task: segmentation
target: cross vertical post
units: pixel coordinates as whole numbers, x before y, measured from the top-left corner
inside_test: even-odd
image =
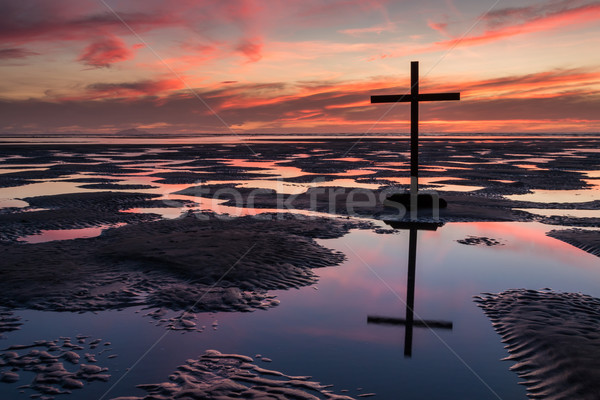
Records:
[[[405,345],[404,350],[404,355],[408,357],[412,356],[412,342],[414,319],[414,303],[415,289],[416,267],[417,230],[416,228],[410,228],[409,233],[409,249],[408,260],[407,283],[406,317]]]
[[[418,132],[419,108],[419,64],[416,60],[411,63],[411,166],[410,189],[410,203],[411,219],[417,219],[418,189],[418,157],[419,153]]]

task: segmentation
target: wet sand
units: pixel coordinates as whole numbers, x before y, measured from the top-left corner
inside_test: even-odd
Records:
[[[83,388],[85,383],[90,383],[94,381],[108,381],[111,376],[108,372],[108,368],[97,365],[97,357],[103,360],[117,356],[111,353],[110,342],[105,342],[100,339],[91,339],[87,336],[78,335],[74,338],[64,337],[53,340],[40,340],[28,345],[14,345],[0,351],[0,364],[5,370],[0,373],[0,381],[8,383],[21,383],[19,389],[25,394],[25,389],[33,391],[30,398],[53,398],[57,395],[70,394],[75,390]],[[30,384],[24,383],[30,380],[21,380],[21,374],[32,372],[36,375]],[[103,345],[99,351],[95,350],[99,345]]]
[[[0,183],[16,194],[24,183],[34,186],[39,180],[77,185],[82,192],[21,197],[28,207],[0,209],[0,246],[3,256],[0,305],[41,309],[80,310],[119,308],[138,303],[184,310],[194,299],[204,295],[201,310],[249,310],[268,303],[263,291],[307,285],[315,280],[310,268],[338,264],[343,258],[316,244],[314,238],[337,237],[362,224],[354,220],[345,224],[338,219],[310,219],[269,217],[265,220],[249,217],[227,220],[198,211],[196,202],[218,197],[218,202],[233,211],[243,208],[314,211],[334,217],[358,216],[364,219],[408,219],[406,209],[383,206],[387,195],[407,188],[389,179],[408,176],[408,141],[391,139],[354,141],[342,140],[282,140],[277,143],[251,142],[252,154],[245,144],[158,145],[7,145],[0,148],[3,168],[22,168],[20,172],[0,173]],[[437,191],[449,204],[438,213],[440,222],[509,221],[536,221],[549,225],[550,235],[598,256],[598,231],[582,229],[600,227],[600,218],[538,215],[518,209],[580,209],[600,211],[600,200],[580,203],[513,201],[503,196],[543,189],[581,190],[595,185],[600,164],[599,139],[561,140],[540,139],[480,141],[426,139],[421,146],[421,177],[432,178],[425,188],[433,190],[450,182],[453,188],[480,186],[478,191]],[[96,238],[32,244],[17,243],[19,239],[49,230],[79,229],[99,226],[119,226]],[[123,210],[170,207],[188,210],[195,215],[164,222],[158,214],[127,212]],[[243,260],[208,294],[204,292],[247,251],[252,252],[248,260]],[[269,188],[272,183],[300,185],[294,195]],[[335,186],[338,177],[352,178],[348,187]],[[419,214],[419,219],[430,220],[438,217],[429,210]],[[185,283],[186,278],[205,286],[199,290]],[[144,177],[144,184],[127,181],[136,176]],[[323,183],[320,187],[301,186],[301,182]],[[239,186],[241,182],[256,183],[255,188]],[[380,234],[394,231],[376,228]],[[559,230],[561,226],[579,230]]]
[[[578,399],[587,400],[597,399],[600,392],[600,299],[577,293],[559,293],[548,290],[543,291],[516,289],[497,294],[485,294],[475,300],[490,319],[495,329],[501,336],[510,355],[504,359],[515,363],[509,368],[514,371],[524,380],[523,384],[527,387],[529,398],[554,400],[563,399]]]
[[[553,230],[548,233],[548,236],[561,240],[596,256],[600,257],[600,233],[597,231],[591,231],[590,230],[576,229],[557,230]]]
[[[215,311],[252,311],[276,306],[278,302],[268,291],[301,287],[316,283],[315,268],[339,265],[345,256],[320,245],[316,239],[341,237],[351,229],[371,229],[384,235],[395,231],[370,224],[368,220],[408,219],[404,209],[383,206],[386,195],[408,188],[399,182],[408,175],[407,140],[364,140],[359,142],[343,140],[251,142],[252,154],[244,144],[213,144],[180,146],[14,145],[0,147],[3,168],[21,171],[0,173],[0,188],[28,205],[0,209],[2,267],[0,275],[0,332],[18,329],[21,322],[10,313],[16,309],[86,312],[146,305],[148,317],[171,330],[202,331],[195,323],[196,313]],[[420,213],[420,219],[444,222],[509,221],[536,221],[548,225],[548,235],[600,256],[599,232],[600,218],[537,215],[520,209],[600,210],[600,200],[576,203],[517,201],[504,197],[539,190],[590,191],[599,184],[596,172],[600,169],[599,141],[531,139],[476,142],[472,140],[423,140],[421,177],[430,179],[423,189],[436,190],[449,204],[438,216],[429,211]],[[300,389],[310,388],[332,398],[320,384],[281,375],[289,381],[284,385],[266,381],[263,372],[240,357],[218,357],[212,352],[179,368],[172,383],[144,386],[149,398],[169,398],[186,393],[212,393],[224,396],[243,393],[251,398],[282,397],[311,398]],[[220,203],[233,211],[248,207],[269,211],[316,211],[320,216],[311,218],[282,214],[228,218],[200,209],[198,202],[217,196]],[[113,225],[99,237],[28,244],[18,240],[49,230],[77,229]],[[20,191],[42,182],[76,185],[66,193],[18,195]],[[124,210],[172,207],[188,212],[184,217],[164,221],[158,214],[128,212]],[[502,246],[502,242],[487,237],[465,237],[465,245]],[[262,388],[239,387],[245,372],[254,371],[245,381]],[[195,380],[203,376],[212,377],[208,386],[199,386]],[[76,380],[85,376],[72,371],[62,376]],[[19,379],[3,369],[3,381]],[[221,371],[236,371],[234,382]],[[489,309],[490,318],[505,310]],[[177,311],[177,317],[164,318],[169,311]],[[545,391],[530,383],[532,393]],[[480,301],[493,307],[492,297]],[[554,377],[543,377],[553,388]],[[143,182],[132,182],[133,177],[144,177]],[[528,373],[543,367],[528,366]],[[169,152],[154,151],[167,146]],[[559,294],[551,300],[564,301]],[[520,306],[514,312],[526,314]]]
[[[113,400],[163,400],[184,398],[195,399],[231,399],[235,398],[284,400],[288,399],[307,400],[316,400],[324,398],[334,400],[353,400],[352,397],[333,393],[327,385],[312,381],[310,376],[290,376],[278,371],[267,369],[256,364],[254,359],[247,356],[235,354],[223,354],[215,350],[207,350],[199,359],[189,359],[170,376],[168,382],[153,384],[142,384],[137,387],[149,392],[147,396],[141,397],[130,396],[117,398]],[[266,358],[256,357],[258,361],[270,361]]]
[[[3,338],[2,333],[11,331],[18,330],[23,323],[20,317],[16,316],[10,311],[8,309],[0,308],[0,338]]]
[[[343,255],[325,248],[316,243],[315,238],[339,237],[358,224],[342,220],[313,219],[304,221],[289,217],[282,219],[276,215],[271,220],[248,217],[226,219],[208,214],[198,214],[175,220],[165,220],[134,224],[108,230],[99,237],[32,244],[0,244],[3,261],[0,284],[0,304],[8,307],[63,311],[90,311],[143,305],[195,312],[228,310],[247,311],[276,305],[276,301],[266,294],[268,290],[294,288],[314,283],[316,278],[310,269],[336,265],[344,259]]]
[[[112,225],[122,223],[130,224],[158,220],[158,215],[124,213],[119,210],[136,207],[166,207],[165,202],[154,200],[160,196],[140,193],[106,192],[97,193],[75,193],[47,196],[39,196],[31,198],[23,198],[29,205],[28,210],[14,209],[0,213],[0,223],[2,227],[0,234],[0,242],[9,243],[17,241],[21,237],[38,234],[43,230],[74,229],[105,225]]]

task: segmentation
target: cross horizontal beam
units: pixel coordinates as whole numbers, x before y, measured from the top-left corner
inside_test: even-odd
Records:
[[[441,222],[422,222],[404,221],[384,220],[385,223],[390,226],[394,229],[407,230],[422,230],[433,231],[437,230],[437,228],[441,227],[445,224]]]
[[[376,316],[367,316],[367,323],[378,324],[401,325],[408,325],[416,327],[432,328],[439,329],[446,329],[453,330],[453,323],[445,321],[438,321],[416,320],[410,321],[406,319],[388,317]]]
[[[447,101],[460,100],[460,93],[430,93],[426,94],[417,94],[416,99],[412,94],[396,95],[377,95],[371,96],[371,103],[392,103],[399,102],[424,101]]]

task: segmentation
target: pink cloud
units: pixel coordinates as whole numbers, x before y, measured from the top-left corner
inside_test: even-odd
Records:
[[[470,36],[463,38],[459,38],[437,43],[436,44],[442,47],[452,47],[458,44],[466,46],[484,44],[490,42],[517,35],[537,32],[546,31],[569,25],[587,23],[600,19],[600,3],[596,3],[570,9],[562,10],[531,19],[519,24],[511,25],[498,29],[489,30],[480,35]]]
[[[36,43],[84,42],[87,46],[77,60],[95,68],[104,67],[134,57],[131,51],[145,45],[138,42],[128,50],[116,36],[125,40],[134,38],[132,31],[144,38],[159,51],[176,64],[175,70],[185,70],[218,58],[227,58],[234,54],[243,55],[243,62],[257,62],[263,57],[262,29],[276,19],[274,13],[283,12],[284,7],[275,7],[277,11],[265,14],[263,3],[250,0],[236,0],[221,2],[183,0],[169,3],[151,1],[137,4],[126,2],[109,3],[112,8],[107,8],[100,2],[83,2],[72,0],[49,2],[41,0],[26,0],[15,2],[4,1],[0,8],[0,41],[6,48],[20,48],[23,44]],[[165,28],[176,29],[178,34],[170,33],[164,37],[178,39],[184,54],[178,55],[170,50],[164,51],[148,34]],[[37,46],[54,51],[65,50],[65,46]],[[99,37],[111,38],[98,41]]]
[[[559,93],[566,96],[568,94],[563,92],[567,89],[578,91],[583,90],[596,83],[600,82],[600,72],[593,72],[581,70],[554,70],[537,73],[517,76],[512,76],[506,77],[467,83],[463,86],[470,96],[487,97],[497,97],[501,96],[518,97],[544,97],[553,96]]]
[[[107,37],[92,43],[87,46],[79,57],[78,60],[89,66],[100,68],[104,67],[109,68],[111,64],[129,59],[133,57],[133,52],[127,48],[124,42],[119,38],[115,36]]]
[[[223,56],[223,48],[218,44],[211,44],[184,42],[181,46],[183,54],[162,59],[175,70],[184,72],[190,69],[198,67],[208,63]]]
[[[252,63],[265,59],[296,57],[318,57],[336,51],[358,51],[373,50],[372,44],[330,43],[313,39],[312,44],[305,41],[305,47],[315,46],[318,53],[311,53],[310,47],[302,52],[295,51],[290,43],[278,35],[285,30],[285,38],[302,36],[307,27],[320,26],[332,28],[364,24],[366,14],[378,13],[383,21],[380,25],[356,30],[348,33],[392,31],[394,27],[387,17],[382,1],[362,0],[336,0],[324,3],[319,0],[306,0],[302,2],[274,2],[266,3],[254,0],[234,0],[217,2],[205,0],[183,0],[169,3],[156,1],[141,2],[108,2],[117,15],[100,2],[83,2],[75,0],[46,1],[42,0],[25,0],[12,2],[6,1],[0,8],[0,40],[6,47],[15,48],[34,42],[36,51],[69,52],[74,50],[61,42],[82,42],[88,44],[108,35],[115,35],[130,43],[138,41],[128,27],[137,33],[167,61],[173,61],[173,68],[180,73],[211,61],[240,55],[240,63]],[[113,61],[104,62],[106,57],[94,57],[94,48],[88,48],[81,61],[95,67],[105,66],[121,59],[116,55]],[[143,58],[141,67],[156,71],[158,64]],[[273,54],[272,47],[277,40],[284,41],[280,51]],[[121,57],[128,57],[123,51]],[[128,26],[118,19],[123,19]]]
[[[490,79],[475,80],[471,79],[454,80],[450,83],[434,81],[429,81],[422,86],[423,92],[434,91],[452,91],[461,90],[463,99],[513,98],[517,97],[526,98],[537,98],[560,95],[565,96],[569,94],[590,93],[600,88],[600,72],[583,69],[555,69],[546,71],[520,75],[513,75]]]
[[[390,23],[379,25],[364,28],[360,28],[348,29],[341,30],[338,32],[352,36],[361,36],[365,34],[372,34],[374,33],[379,35],[384,32],[394,32],[396,29],[395,25]]]
[[[447,29],[448,27],[448,23],[446,22],[438,22],[428,21],[428,25],[430,28],[439,32],[443,35],[446,36],[450,36],[448,33]]]
[[[379,1],[358,0],[342,0],[326,2],[317,0],[315,1],[307,1],[300,3],[304,6],[296,13],[299,18],[308,18],[312,20],[319,19],[330,22],[336,20],[346,19],[350,17],[363,17],[365,12],[383,9]]]
[[[496,14],[490,13],[486,17],[494,28],[487,30],[480,34],[454,38],[433,43],[429,45],[408,47],[396,52],[389,53],[370,58],[369,61],[379,59],[441,51],[458,46],[476,46],[490,43],[514,36],[554,30],[568,26],[585,24],[600,21],[600,3],[593,3],[582,6],[568,9],[563,8],[551,7],[542,12],[540,8],[535,8],[529,11],[525,8],[521,9],[506,9]],[[429,26],[445,34],[448,26],[441,23],[429,22]],[[531,17],[523,22],[522,18]]]
[[[262,53],[263,45],[260,39],[254,38],[252,39],[244,39],[237,45],[235,49],[242,54],[247,58],[248,62],[255,62],[259,61],[262,57]]]

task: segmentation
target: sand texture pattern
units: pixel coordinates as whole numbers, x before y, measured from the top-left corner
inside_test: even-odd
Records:
[[[547,290],[540,291],[520,289],[514,289],[498,294],[485,294],[475,300],[492,322],[495,329],[501,336],[510,355],[504,359],[515,362],[511,369],[523,379],[531,399],[563,400],[570,399],[589,400],[598,399],[600,394],[600,299],[577,293],[559,293]]]
[[[600,231],[596,230],[570,229],[565,230],[553,230],[547,233],[548,236],[561,240],[596,256],[600,257]]]
[[[34,392],[28,397],[32,398],[53,399],[57,395],[71,394],[73,390],[82,389],[86,383],[97,381],[108,381],[111,376],[108,372],[108,368],[97,365],[97,357],[104,361],[108,358],[115,357],[111,348],[104,346],[111,344],[100,339],[89,340],[89,336],[78,335],[74,338],[64,337],[53,340],[40,340],[28,345],[13,345],[5,349],[0,350],[0,381],[10,383],[21,382],[20,389],[25,393]],[[91,353],[101,343],[103,349],[96,353]],[[33,379],[29,380],[32,373],[34,375]]]
[[[87,311],[124,308],[135,305],[147,305],[153,307],[165,307],[172,310],[209,311],[247,311],[274,306],[278,303],[267,294],[267,290],[296,288],[314,283],[317,279],[311,268],[337,265],[345,259],[342,253],[332,251],[318,244],[314,238],[340,237],[355,225],[351,222],[322,218],[306,220],[287,218],[267,221],[249,217],[227,219],[203,214],[179,219],[142,223],[111,229],[95,238],[33,244],[0,244],[4,267],[0,271],[0,304],[6,307],[64,311]]]
[[[148,396],[140,397],[131,396],[121,397],[113,400],[158,400],[181,399],[259,399],[286,400],[290,399],[303,400],[316,400],[324,398],[334,400],[352,400],[352,398],[344,395],[337,395],[327,390],[327,386],[310,380],[309,376],[292,376],[286,375],[281,372],[262,368],[255,364],[251,357],[234,354],[223,354],[215,350],[208,350],[198,360],[191,359],[181,366],[169,377],[170,381],[157,384],[143,384],[137,386],[148,392]]]

